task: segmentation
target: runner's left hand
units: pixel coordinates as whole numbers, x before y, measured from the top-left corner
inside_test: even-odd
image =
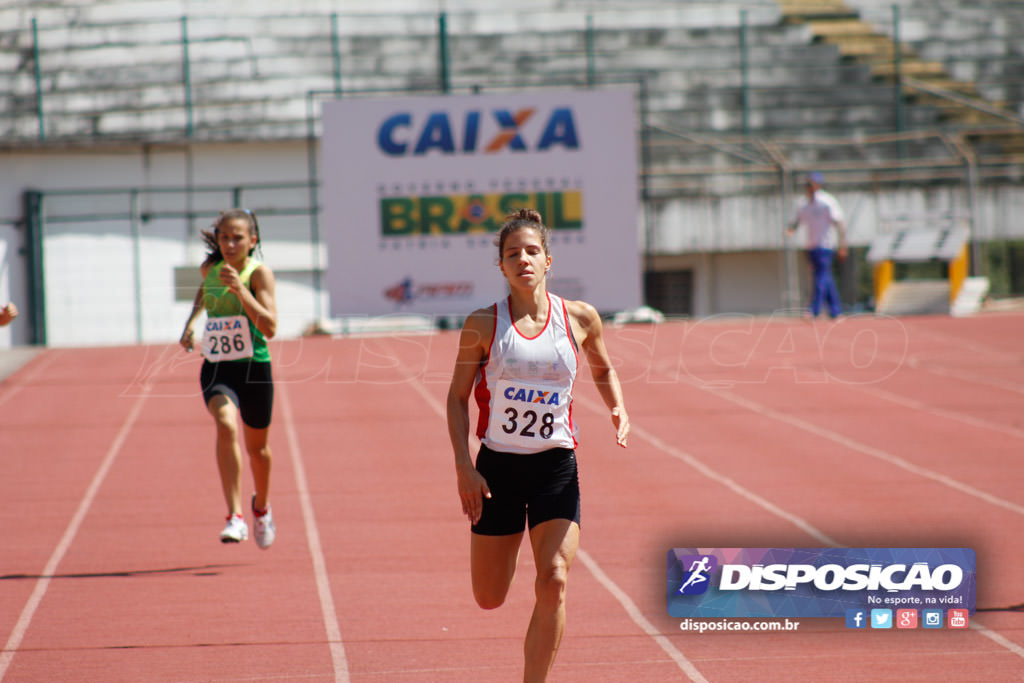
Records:
[[[622,408],[616,407],[611,410],[612,422],[616,429],[616,442],[623,448],[627,447],[627,442],[630,429],[630,424],[628,414]]]

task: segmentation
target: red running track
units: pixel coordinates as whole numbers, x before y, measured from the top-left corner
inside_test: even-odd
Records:
[[[606,330],[623,381],[634,429],[628,451],[615,446],[610,422],[587,376],[577,384],[583,521],[582,550],[570,575],[567,629],[551,681],[1009,680],[1024,676],[1024,534],[1024,350],[1024,315],[1004,314],[969,318],[848,318],[835,323],[747,317]],[[272,494],[279,539],[269,551],[217,542],[224,513],[213,454],[213,429],[198,392],[198,359],[172,346],[45,350],[0,385],[0,498],[0,679],[7,681],[513,681],[521,678],[521,644],[532,603],[532,561],[525,551],[508,604],[487,613],[475,607],[468,583],[468,529],[460,511],[442,408],[457,338],[451,333],[383,338],[311,338],[273,343],[277,396],[271,442],[275,459]],[[851,631],[838,619],[804,619],[797,632],[686,634],[664,608],[665,555],[670,547],[819,547],[826,546],[975,547],[978,559],[978,610],[968,631]]]

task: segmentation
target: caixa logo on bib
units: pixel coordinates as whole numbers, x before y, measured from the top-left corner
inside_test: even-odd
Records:
[[[842,617],[847,609],[898,607],[921,609],[932,607],[957,607],[973,612],[975,607],[976,583],[975,553],[969,548],[676,548],[669,551],[666,594],[669,615],[679,617]]]

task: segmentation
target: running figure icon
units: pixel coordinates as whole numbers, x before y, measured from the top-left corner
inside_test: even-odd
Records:
[[[695,560],[688,569],[689,575],[677,591],[681,594],[686,594],[688,587],[708,581],[707,573],[712,569],[708,566],[709,560],[709,556],[703,556],[699,561]]]

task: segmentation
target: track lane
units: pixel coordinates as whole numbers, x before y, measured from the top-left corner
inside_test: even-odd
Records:
[[[331,593],[353,680],[515,680],[521,668],[521,641],[531,603],[532,561],[524,554],[509,603],[493,613],[477,609],[469,592],[467,533],[458,505],[444,423],[422,393],[443,402],[454,353],[455,333],[385,340],[305,339],[275,345],[275,373],[289,395],[296,448],[290,445],[281,409],[275,412],[274,506],[281,536],[272,551],[215,543],[222,504],[212,457],[212,431],[195,391],[196,359],[158,349],[89,351],[86,362],[64,349],[53,362],[56,370],[20,387],[4,407],[18,426],[2,443],[53,451],[55,483],[82,494],[84,473],[95,472],[102,433],[108,445],[136,386],[151,379],[155,387],[46,595],[5,680],[38,680],[74,657],[81,680],[222,680],[266,676],[319,680],[336,678],[306,537],[290,451],[301,450]],[[628,451],[613,446],[608,419],[586,374],[579,381],[585,553],[699,674],[714,682],[779,677],[907,679],[950,676],[1001,679],[1020,668],[1021,648],[1020,594],[1011,569],[1021,554],[1020,542],[1008,533],[1019,517],[965,494],[942,492],[939,483],[813,435],[773,415],[771,411],[832,420],[828,427],[845,438],[858,439],[857,422],[835,416],[863,408],[870,419],[880,398],[836,382],[799,382],[836,367],[836,351],[798,358],[780,346],[786,335],[760,338],[760,351],[741,357],[754,328],[699,326],[682,342],[664,325],[656,339],[636,328],[608,329],[610,349],[619,356],[636,433]],[[685,635],[664,611],[664,554],[670,546],[821,546],[811,529],[846,545],[902,545],[910,537],[934,545],[976,545],[986,607],[975,619],[991,632],[854,633],[830,621],[802,625],[800,633]],[[682,670],[580,560],[571,581],[569,624],[552,680],[679,680]],[[904,421],[925,432],[943,409],[987,421],[991,415],[931,399],[910,373],[944,382],[963,381],[908,365],[877,385],[922,403],[878,410],[876,419]],[[58,499],[33,522],[45,543],[26,533],[15,544],[25,563],[43,566],[74,506]],[[940,327],[937,348],[912,346],[907,353],[988,379],[988,369],[958,358],[957,328]],[[9,486],[20,515],[40,501],[40,457],[23,457],[20,487]],[[696,470],[664,447],[687,453],[737,485],[805,521],[806,529]],[[40,421],[41,407],[61,408],[53,395],[74,395],[67,420]],[[972,334],[963,346],[1012,355],[1013,350]],[[898,428],[871,445],[904,457]],[[1015,434],[968,424],[979,446],[993,434],[1013,444]],[[25,602],[24,579],[0,582],[0,594]],[[943,468],[959,468],[960,459],[945,460],[948,438],[930,442]],[[985,466],[1012,478],[1012,462],[995,459]],[[719,356],[699,355],[706,329]],[[840,366],[850,379],[865,377],[865,369]],[[73,458],[62,430],[81,441]],[[270,598],[254,602],[252,592],[271,585]],[[142,528],[144,537],[124,543],[126,533]],[[167,500],[188,500],[171,515]],[[912,457],[934,465],[925,448]],[[808,342],[796,328],[793,343]],[[882,328],[887,343],[899,336]]]

